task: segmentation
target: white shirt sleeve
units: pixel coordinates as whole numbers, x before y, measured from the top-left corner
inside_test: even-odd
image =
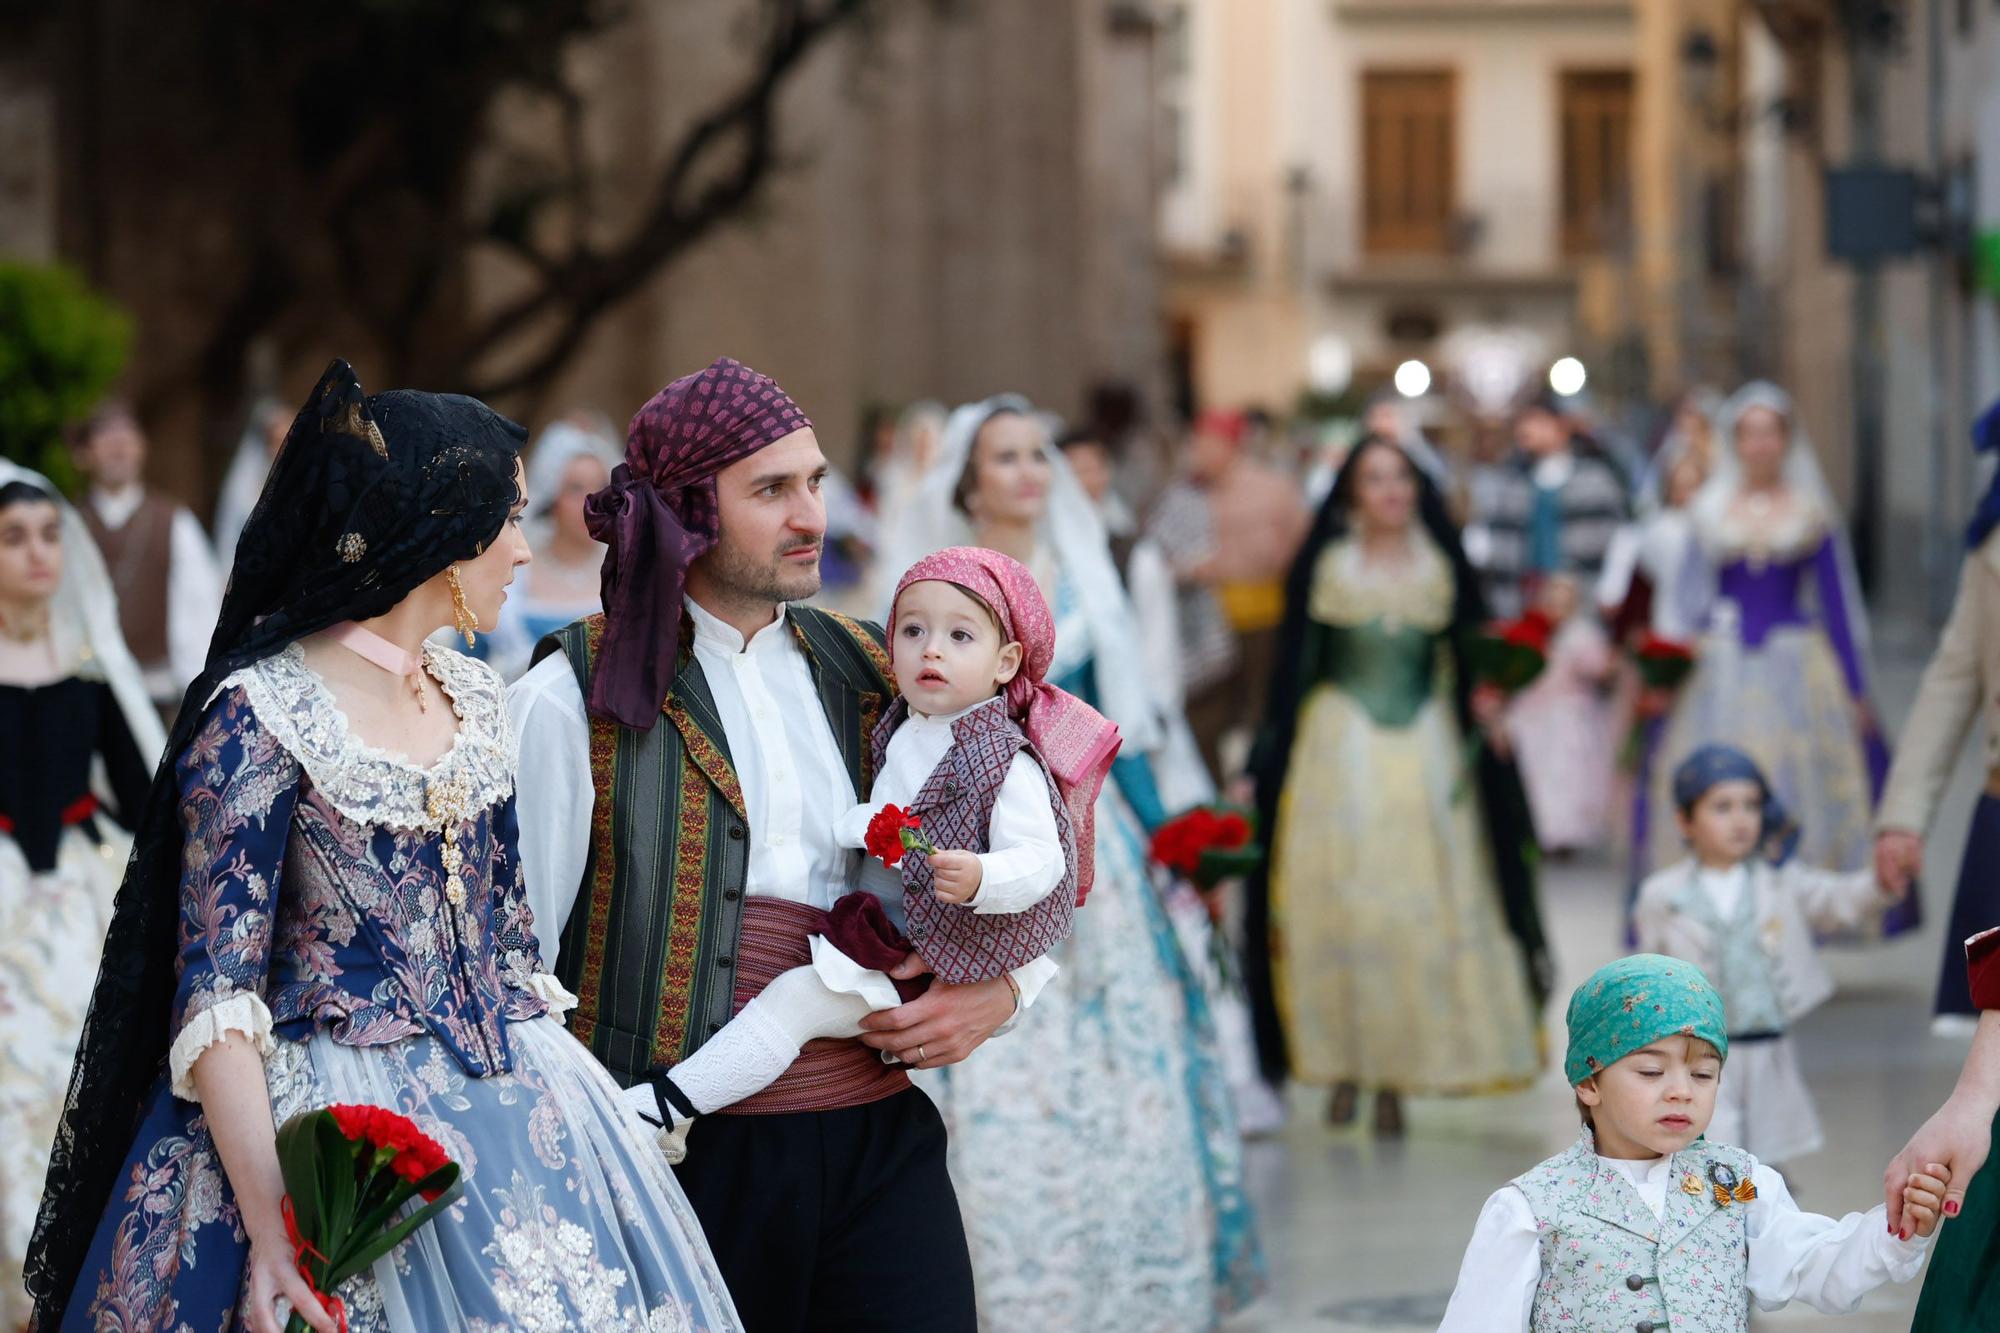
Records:
[[[1885,1209],[1880,1203],[1866,1213],[1850,1213],[1839,1220],[1799,1210],[1778,1172],[1758,1164],[1751,1175],[1758,1194],[1746,1218],[1748,1247],[1748,1287],[1760,1307],[1770,1312],[1795,1299],[1830,1315],[1853,1312],[1865,1293],[1887,1282],[1907,1282],[1921,1270],[1930,1241],[1918,1236],[1906,1243],[1888,1235]]]
[[[1045,955],[1012,970],[1011,975],[1020,990],[1019,1001],[1015,1015],[995,1031],[995,1035],[1002,1035],[1009,1031],[1033,1003],[1035,999],[1059,971],[1059,966]]]
[[[869,824],[881,808],[882,803],[863,803],[851,807],[834,823],[834,841],[837,846],[848,849],[862,849],[866,847],[866,835]]]
[[[988,842],[992,850],[979,854],[983,877],[970,906],[979,915],[1018,914],[1036,905],[1058,886],[1065,872],[1065,858],[1044,772],[1027,753],[1016,753],[998,792],[989,823]]]
[[[175,695],[200,674],[219,615],[225,577],[199,521],[186,508],[176,508],[171,525],[167,615],[168,659],[174,678]]]
[[[589,761],[589,722],[581,688],[566,657],[556,652],[532,668],[509,689],[509,710],[519,749],[516,788],[521,864],[545,968],[554,971],[562,933],[578,894],[588,857],[595,793]]]
[[[1148,538],[1134,544],[1127,571],[1128,585],[1149,680],[1162,707],[1177,710],[1183,704],[1185,689],[1181,671],[1182,654],[1179,617],[1178,592],[1174,573],[1159,545]]]
[[[1540,1272],[1539,1237],[1530,1205],[1518,1188],[1509,1184],[1492,1194],[1481,1211],[1462,1262],[1460,1275],[1438,1333],[1509,1333],[1528,1330]]]

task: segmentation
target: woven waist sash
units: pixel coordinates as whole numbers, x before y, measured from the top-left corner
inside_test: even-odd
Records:
[[[875,1050],[854,1039],[817,1039],[807,1043],[789,1069],[765,1090],[725,1109],[721,1114],[774,1114],[837,1109],[871,1103],[912,1087],[903,1066],[884,1064]],[[823,931],[828,914],[809,905],[759,896],[746,896],[736,965],[733,1013],[738,1011],[780,973],[812,961],[807,936]]]

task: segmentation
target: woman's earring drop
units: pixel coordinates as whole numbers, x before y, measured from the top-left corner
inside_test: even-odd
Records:
[[[448,566],[446,574],[454,606],[454,619],[456,628],[463,638],[468,651],[476,647],[476,633],[481,627],[479,619],[466,600],[456,565]]]

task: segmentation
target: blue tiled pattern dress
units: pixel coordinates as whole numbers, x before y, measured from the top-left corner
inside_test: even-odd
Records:
[[[465,1196],[411,1242],[341,1288],[353,1330],[723,1330],[738,1322],[697,1223],[661,1157],[625,1117],[611,1079],[561,1027],[556,1012],[568,998],[542,969],[520,878],[512,781],[514,754],[499,681],[487,667],[435,646],[426,655],[461,718],[455,745],[427,771],[360,744],[296,646],[231,677],[178,765],[185,838],[174,1049],[159,1078],[69,1310],[65,1327],[212,1331],[240,1326],[248,1240],[189,1076],[199,1052],[232,1030],[261,1045],[274,1120],[335,1101],[380,1104],[409,1115],[465,1168]],[[456,893],[445,870],[448,826],[462,864]]]
[[[989,1042],[962,1064],[914,1077],[939,1103],[950,1132],[950,1170],[965,1218],[983,1330],[1201,1330],[1255,1296],[1263,1265],[1242,1177],[1242,1149],[1206,991],[1148,874],[1144,826],[1134,806],[1156,804],[1142,760],[1121,759],[1097,804],[1095,883],[1069,940],[1052,954],[1062,968],[1012,1032]],[[1050,679],[1088,696],[1093,655],[1089,627],[1066,586],[1054,594],[1058,649]]]

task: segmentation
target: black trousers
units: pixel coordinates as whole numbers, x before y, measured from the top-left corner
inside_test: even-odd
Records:
[[[807,1330],[922,1330],[926,1333],[974,1333],[976,1323],[973,1279],[963,1224],[946,1166],[946,1132],[935,1105],[913,1087],[876,1103],[838,1110],[772,1115],[717,1115],[700,1118],[689,1133],[687,1158],[675,1172],[706,1234],[748,1333],[803,1333]]]

